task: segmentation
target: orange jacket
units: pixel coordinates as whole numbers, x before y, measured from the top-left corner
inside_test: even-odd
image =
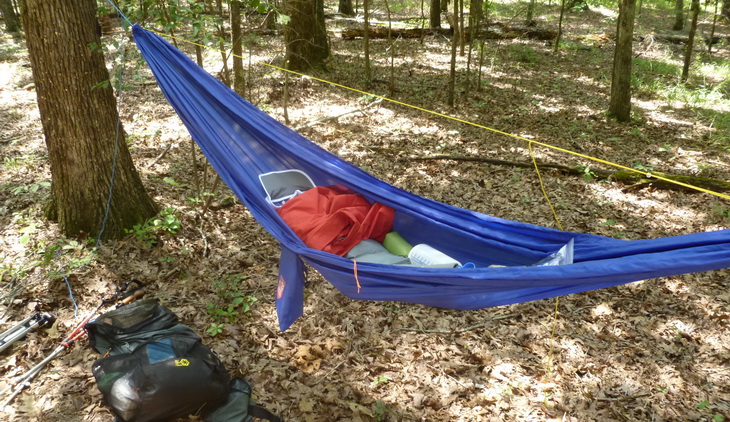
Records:
[[[282,218],[304,242],[308,247],[321,250],[342,256],[363,239],[374,239],[382,242],[386,234],[391,231],[394,214],[394,209],[377,202],[371,204],[363,197],[343,186],[335,185],[327,187],[315,187],[287,201],[277,212]]]

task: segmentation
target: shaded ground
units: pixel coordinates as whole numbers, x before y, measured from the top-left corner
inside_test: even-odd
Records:
[[[41,360],[76,320],[64,279],[53,278],[53,273],[66,272],[82,314],[95,306],[106,283],[137,279],[148,283],[148,290],[203,335],[233,374],[251,379],[259,402],[291,421],[719,420],[730,415],[730,296],[727,270],[652,280],[561,298],[553,335],[554,299],[467,312],[396,303],[347,300],[317,274],[310,274],[304,317],[285,333],[279,333],[273,301],[278,261],[278,245],[237,201],[225,207],[230,191],[219,186],[212,208],[203,214],[192,169],[188,136],[147,73],[127,71],[122,116],[136,162],[148,189],[161,206],[173,208],[182,228],[175,234],[157,231],[157,244],[148,246],[134,238],[102,244],[97,257],[85,266],[89,248],[61,238],[55,226],[44,222],[41,211],[50,178],[26,52],[6,38],[0,59],[0,153],[3,161],[0,176],[0,321],[2,328],[36,310],[54,311],[63,323],[51,330],[31,334],[25,343],[4,353],[0,370],[7,380]],[[517,40],[486,43],[480,91],[465,76],[466,58],[462,56],[457,107],[445,107],[450,45],[441,37],[396,41],[396,99],[518,135],[629,166],[729,180],[728,141],[703,111],[637,88],[632,124],[617,124],[605,117],[613,43],[589,42],[585,35],[613,33],[611,16],[593,11],[569,17],[568,46],[556,53],[544,42]],[[529,161],[528,145],[521,141],[385,102],[302,131],[307,137],[392,184],[430,198],[504,218],[554,227],[555,223],[533,171],[447,161],[412,162],[407,157],[439,153]],[[730,204],[714,196],[576,179],[545,172],[546,189],[566,230],[637,239],[727,228]],[[56,360],[6,412],[9,420],[82,421],[111,420],[89,371],[96,355],[84,347],[78,347]],[[373,99],[305,79],[292,79],[288,113],[291,127],[367,106]],[[362,40],[346,41],[333,36],[329,80],[387,96],[387,41],[373,42],[375,82],[367,89],[361,63]],[[251,66],[250,100],[282,121],[283,76],[265,67]],[[680,46],[637,43],[636,54],[646,60],[681,66]],[[233,292],[254,299],[248,317],[242,311],[231,320],[213,320],[205,308],[226,308]],[[277,37],[257,37],[251,55],[255,60],[280,62],[282,45]],[[544,148],[536,148],[537,159],[569,165],[599,165]],[[208,53],[208,71],[218,73],[217,53]],[[213,337],[205,333],[214,324],[224,323],[223,332]],[[205,191],[214,184],[209,170]]]

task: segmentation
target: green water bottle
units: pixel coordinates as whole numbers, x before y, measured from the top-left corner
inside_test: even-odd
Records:
[[[413,246],[408,243],[399,233],[395,232],[391,232],[387,234],[383,243],[383,246],[391,253],[398,256],[407,257]]]

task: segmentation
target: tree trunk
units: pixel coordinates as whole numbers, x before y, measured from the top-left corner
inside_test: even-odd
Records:
[[[441,4],[440,0],[431,0],[430,5],[429,23],[431,29],[439,29],[441,26]]]
[[[369,39],[370,41],[369,16],[369,0],[363,0],[364,24],[363,22],[364,34],[364,38],[363,42],[364,46],[365,73],[366,77],[366,81],[369,87],[372,80],[372,76],[370,64]]]
[[[16,13],[13,5],[12,0],[0,0],[0,14],[5,22],[6,31],[10,33],[15,33],[20,31],[21,29],[20,19]]]
[[[92,0],[71,1],[67,0],[25,0],[22,15],[42,123],[51,166],[54,211],[61,229],[66,235],[73,236],[85,233],[97,236],[101,229],[112,182],[113,192],[103,238],[118,238],[124,235],[124,230],[155,215],[157,208],[145,191],[131,159],[118,118],[114,91],[109,85],[109,76],[101,50],[90,48],[91,43],[100,44],[96,14],[96,2]]]
[[[386,8],[388,23],[388,48],[390,51],[389,76],[389,95],[392,96],[395,92],[394,66],[395,48],[392,37],[392,20],[390,6],[388,0],[383,0]]]
[[[448,86],[448,105],[454,107],[455,87],[455,81],[456,73],[455,69],[456,65],[456,56],[459,30],[458,17],[458,8],[459,0],[453,0],[454,4],[454,29],[452,37],[451,54],[450,76]]]
[[[565,0],[561,0],[560,6],[560,10],[558,30],[557,34],[555,38],[554,52],[558,52],[561,43],[563,23],[565,14],[565,8],[566,2]]]
[[[715,6],[713,16],[713,20],[711,28],[711,34],[710,32],[709,42],[707,42],[708,49],[708,53],[711,54],[712,52],[712,46],[714,41],[717,21],[718,13],[719,0],[715,0]]]
[[[355,12],[352,4],[352,0],[339,0],[338,11],[343,14],[347,16],[354,16]]]
[[[233,85],[234,91],[242,97],[245,95],[245,85],[243,61],[242,54],[243,54],[242,39],[241,14],[241,2],[238,0],[232,0],[230,3],[231,39],[232,43],[233,65]]]
[[[321,70],[325,68],[324,61],[329,55],[329,48],[324,19],[324,5],[323,0],[287,0],[285,4],[285,13],[291,18],[284,30],[288,68],[297,71]]]
[[[619,15],[617,25],[616,45],[615,50],[613,64],[612,80],[609,111],[619,122],[630,121],[631,101],[632,50],[635,10],[636,0],[621,0],[619,4]]]
[[[685,18],[684,17],[684,0],[675,0],[675,21],[673,25],[672,29],[678,31],[684,29]]]
[[[726,17],[725,18],[730,20],[730,0],[723,0],[722,11],[722,16]]]
[[[697,26],[698,17],[700,8],[699,0],[692,0],[692,18],[690,30],[688,43],[687,43],[685,56],[683,69],[681,78],[682,82],[687,82],[689,75],[689,70],[693,51],[693,47]]]
[[[530,26],[534,24],[533,19],[534,11],[536,3],[536,0],[530,0],[528,4],[525,21],[525,26]]]

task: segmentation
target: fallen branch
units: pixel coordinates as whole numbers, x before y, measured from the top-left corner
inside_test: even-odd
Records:
[[[557,170],[563,173],[572,175],[587,176],[600,180],[611,180],[621,182],[632,188],[652,187],[664,189],[689,191],[694,190],[676,183],[681,183],[718,192],[730,191],[730,182],[697,176],[670,175],[659,172],[652,172],[640,173],[627,170],[609,171],[591,168],[571,167],[557,164],[545,163],[538,163],[538,169],[550,169]],[[444,160],[481,162],[496,165],[502,165],[523,168],[534,168],[534,164],[530,162],[517,162],[479,157],[438,154],[439,155],[409,157],[406,159],[415,161]],[[668,180],[661,180],[652,176],[657,176]]]
[[[378,99],[361,108],[352,110],[333,116],[329,116],[318,119],[305,124],[294,129],[296,131],[298,131],[312,127],[316,125],[338,119],[345,116],[363,111],[378,103],[382,102],[382,98],[378,98]]]
[[[647,393],[643,393],[641,394],[636,395],[632,396],[614,397],[597,398],[596,400],[599,401],[626,401],[637,400],[635,399],[651,396],[651,394]]]
[[[532,27],[514,26],[498,23],[493,23],[475,29],[475,38],[480,39],[506,39],[525,38],[541,40],[551,40],[555,39],[557,35],[557,31],[550,29],[544,29]],[[370,39],[383,39],[388,37],[389,31],[392,37],[397,38],[420,38],[426,35],[451,35],[454,29],[446,28],[440,28],[436,29],[428,28],[390,28],[373,26],[369,28],[368,35]],[[348,39],[363,38],[365,33],[363,28],[351,28],[343,31],[341,35],[343,39]],[[471,29],[465,27],[464,32],[468,39]]]
[[[457,334],[484,328],[492,322],[507,319],[514,317],[515,316],[510,314],[508,315],[502,315],[493,317],[487,319],[482,323],[459,329],[453,330],[428,330],[421,328],[401,328],[396,331],[417,332],[427,334]]]

